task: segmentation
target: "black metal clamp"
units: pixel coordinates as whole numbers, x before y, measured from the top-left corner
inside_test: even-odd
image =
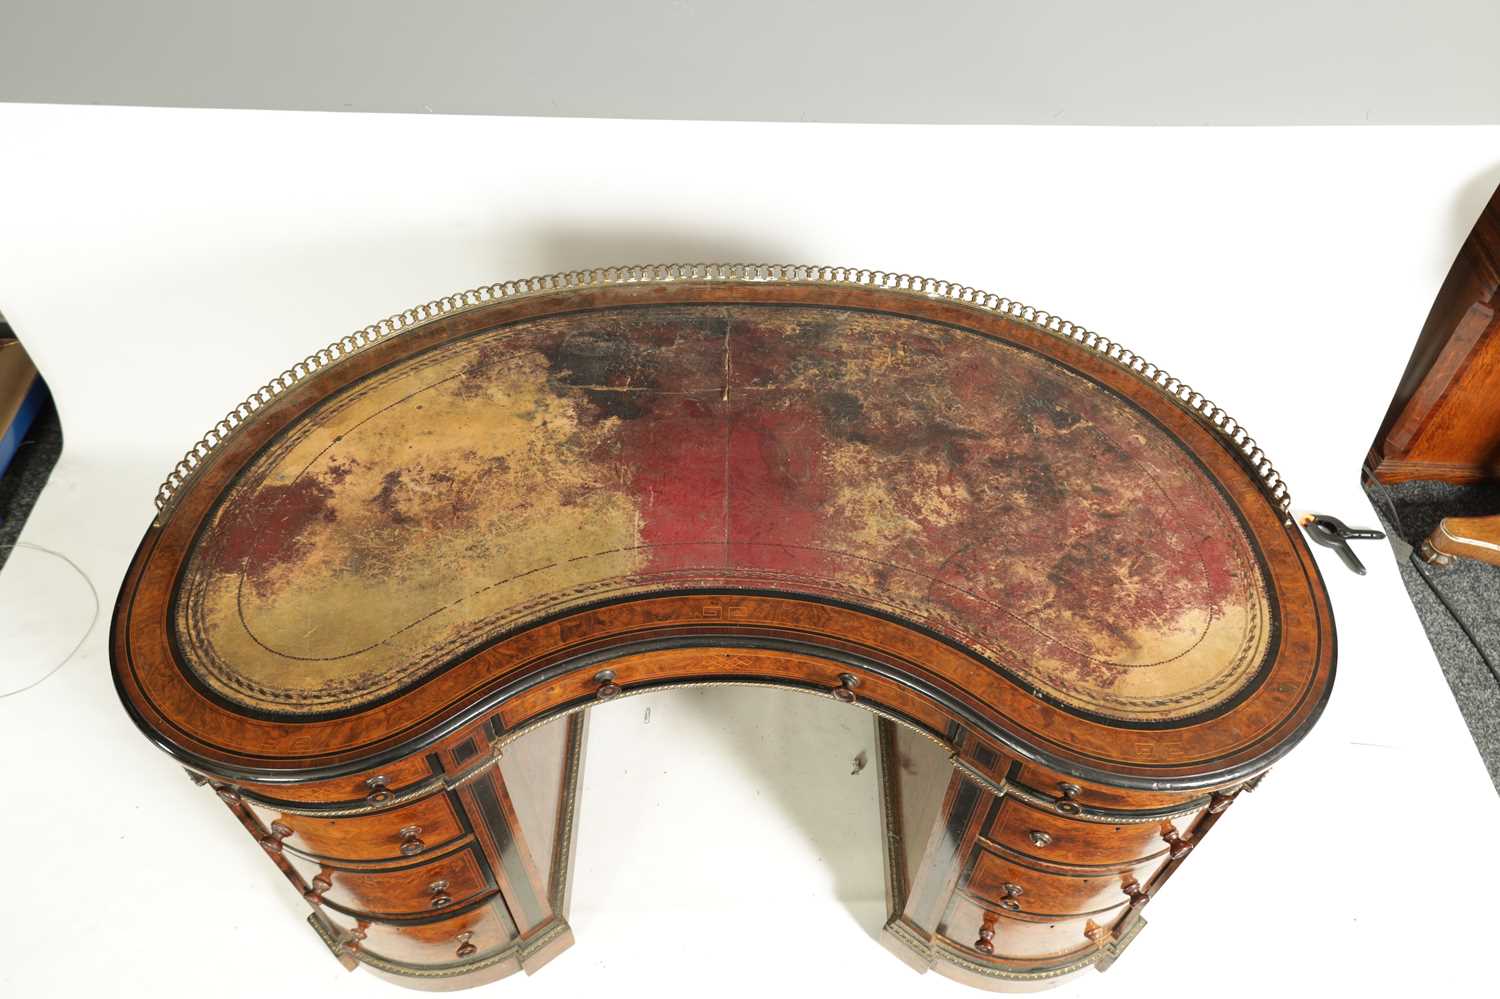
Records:
[[[1298,516],[1298,521],[1310,539],[1323,546],[1333,549],[1348,568],[1360,575],[1366,575],[1366,568],[1346,542],[1353,540],[1379,540],[1385,538],[1385,534],[1379,530],[1350,528],[1337,518],[1327,515],[1307,513]]]

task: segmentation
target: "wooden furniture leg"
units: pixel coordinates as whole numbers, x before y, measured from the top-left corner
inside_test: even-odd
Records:
[[[1456,558],[1466,558],[1500,566],[1500,514],[1480,517],[1445,517],[1420,546],[1418,550],[1419,557],[1431,564],[1447,566]]]

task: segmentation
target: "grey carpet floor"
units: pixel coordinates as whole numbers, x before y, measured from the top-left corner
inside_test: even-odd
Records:
[[[1500,792],[1500,568],[1461,558],[1448,568],[1426,565],[1408,554],[1428,535],[1444,515],[1468,516],[1500,513],[1500,487],[1492,484],[1460,486],[1437,482],[1415,481],[1387,487],[1367,480],[1366,490],[1391,540],[1404,583],[1420,617],[1461,712],[1496,787]]]

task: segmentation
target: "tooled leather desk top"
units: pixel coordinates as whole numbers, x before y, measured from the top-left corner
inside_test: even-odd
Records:
[[[578,609],[655,594],[705,592],[784,594],[860,609],[934,635],[1061,714],[1108,726],[1193,729],[1260,696],[1273,669],[1289,656],[1307,660],[1260,725],[1271,728],[1324,694],[1332,665],[1322,586],[1300,539],[1234,447],[1177,401],[1110,359],[1032,324],[947,301],[859,287],[681,282],[535,295],[457,314],[385,340],[312,376],[255,417],[198,472],[153,533],[170,532],[171,593],[160,612],[181,677],[224,712],[283,724],[377,709],[486,646]],[[149,535],[132,573],[147,571],[153,545]]]

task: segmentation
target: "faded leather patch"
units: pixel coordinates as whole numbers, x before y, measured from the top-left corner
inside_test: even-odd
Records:
[[[1257,556],[1226,500],[1179,442],[1126,401],[1049,358],[991,338],[915,319],[821,307],[662,305],[540,319],[438,346],[350,386],[310,410],[246,468],[211,514],[183,574],[175,626],[187,667],[224,699],[266,712],[293,714],[345,710],[409,687],[452,658],[547,615],[597,601],[684,588],[746,588],[831,597],[938,630],[1067,707],[1138,722],[1182,718],[1223,704],[1256,676],[1271,643],[1272,611]]]

